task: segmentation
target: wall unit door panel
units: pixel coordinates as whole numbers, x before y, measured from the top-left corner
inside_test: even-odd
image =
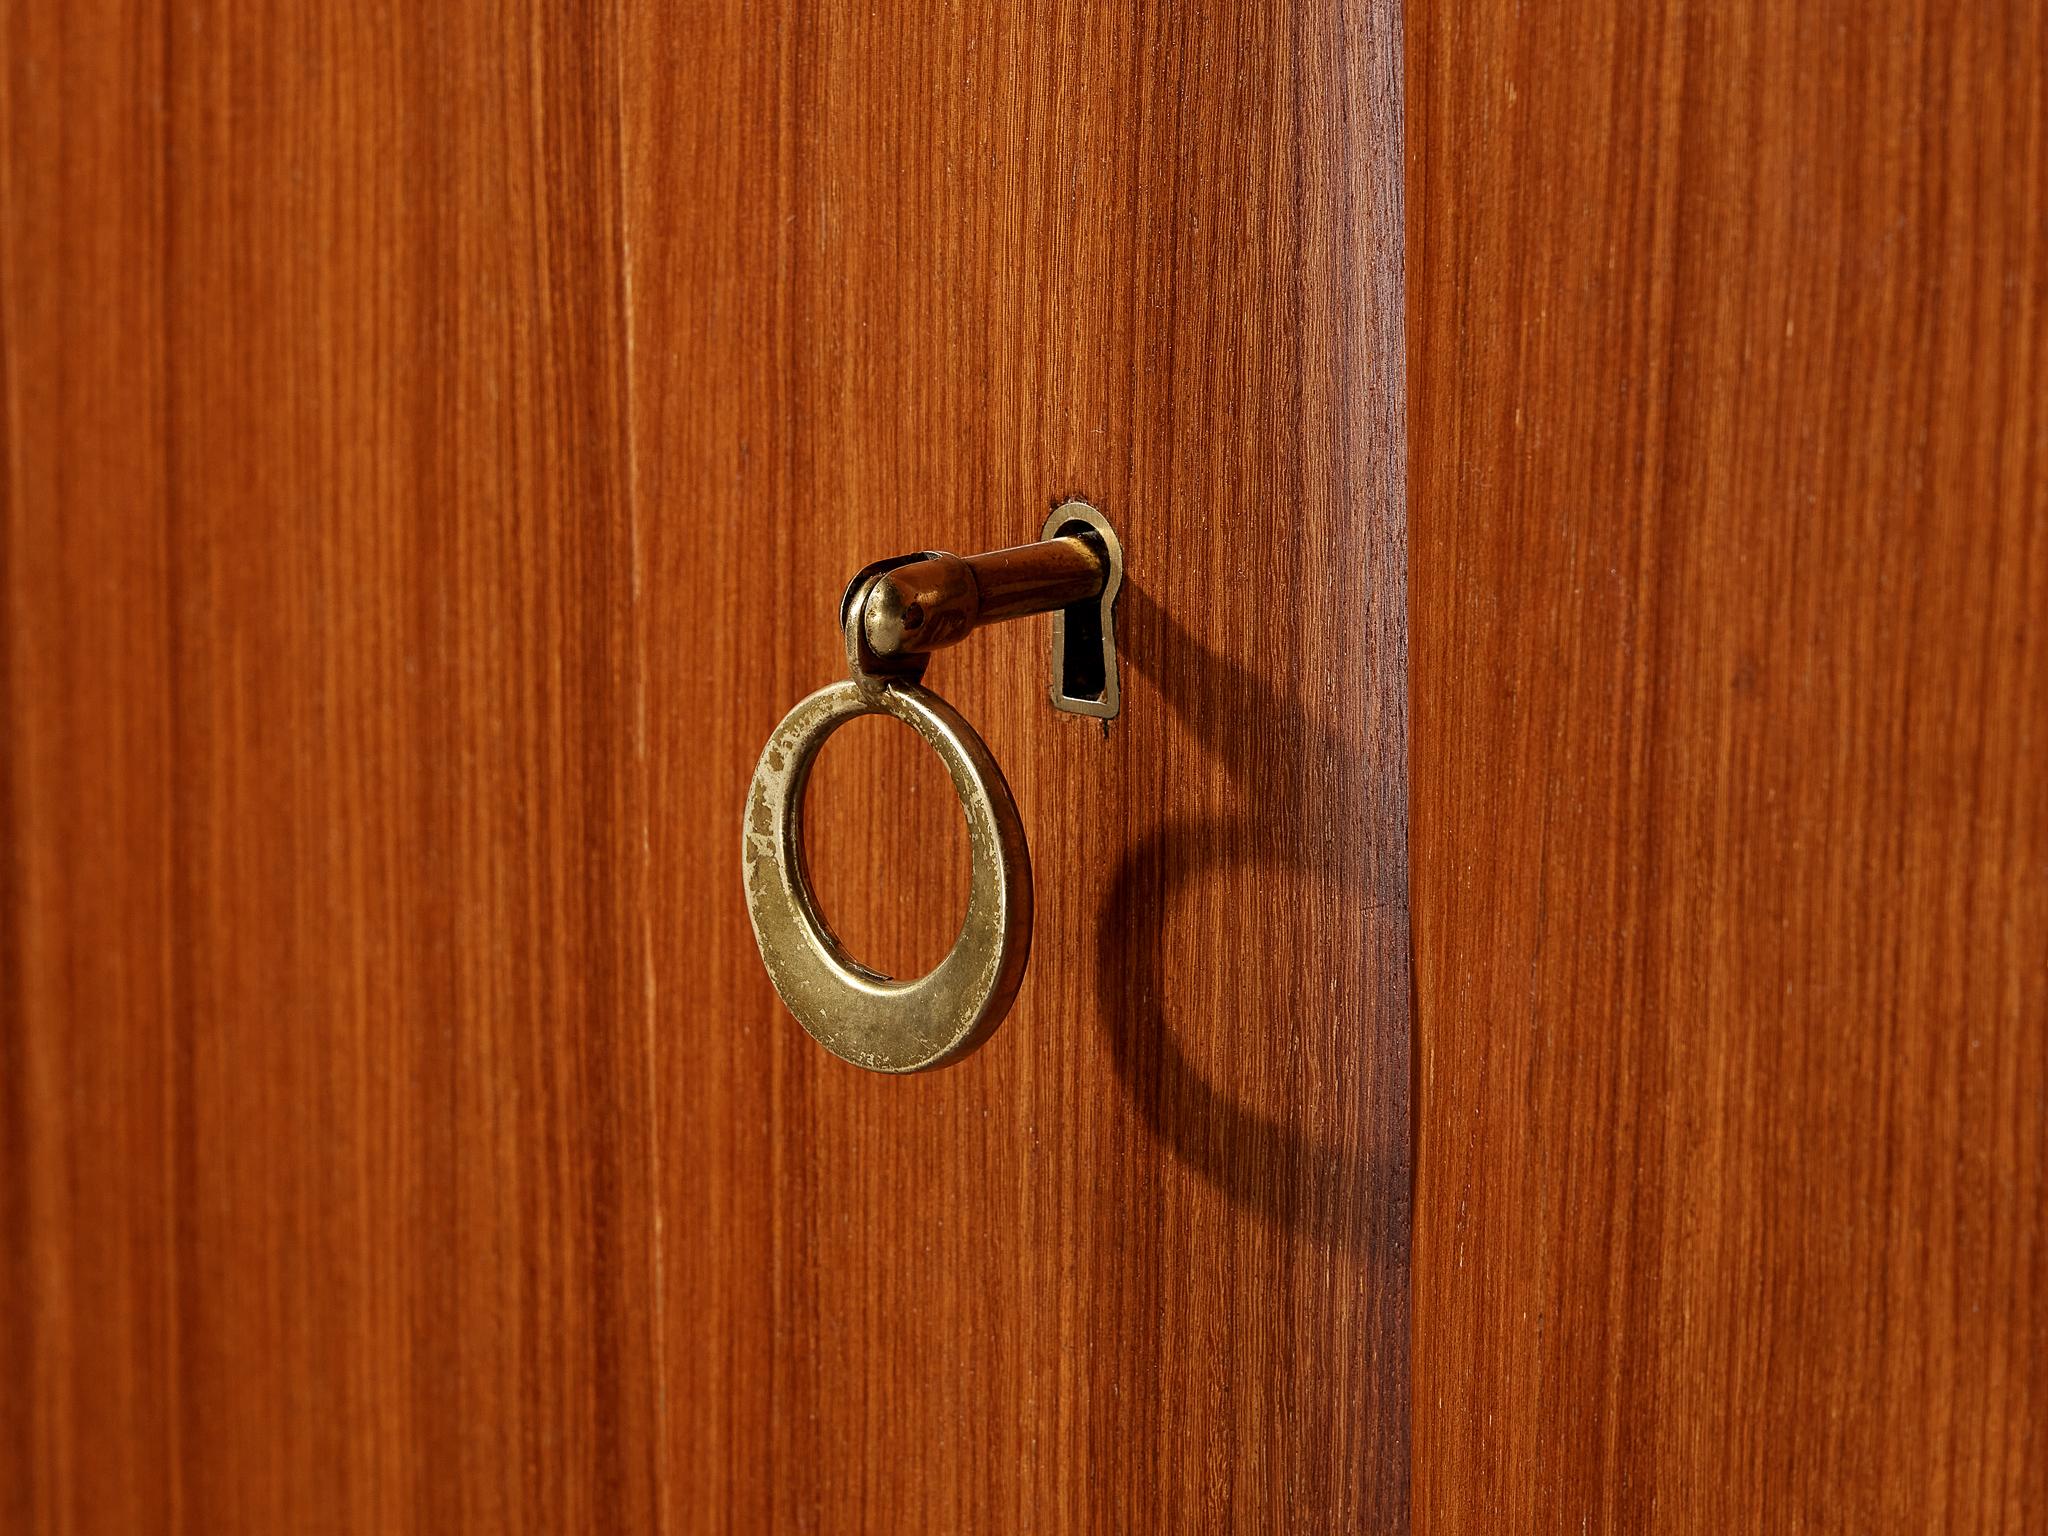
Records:
[[[33,1531],[1399,1528],[1407,1493],[1408,979],[1398,17],[1392,7],[923,7],[913,19],[805,4],[276,6],[249,0],[9,0],[0,10],[0,446],[0,1526]],[[753,949],[739,879],[740,804],[756,754],[784,709],[840,671],[832,614],[860,563],[932,544],[967,552],[1025,541],[1066,495],[1103,506],[1128,550],[1122,716],[1109,733],[1046,708],[1044,624],[1016,625],[939,659],[931,678],[985,733],[1018,796],[1038,872],[1037,951],[1016,1013],[965,1066],[909,1082],[865,1076],[822,1055],[779,1008]],[[943,785],[897,732],[835,742],[815,796],[811,846],[836,922],[877,960],[943,949],[963,898]]]
[[[651,698],[693,702],[648,712],[654,929],[670,1426],[675,1488],[727,1486],[742,1527],[859,1517],[879,1529],[1055,1529],[1388,1528],[1406,1508],[1407,1038],[1397,42],[1393,9],[1110,7],[1074,3],[888,17],[830,7],[709,7],[632,19],[625,54],[634,446],[644,589],[692,598],[646,606]],[[1044,626],[1012,625],[939,657],[930,679],[982,729],[1015,789],[1037,867],[1039,929],[1026,990],[994,1042],[958,1069],[881,1081],[825,1057],[783,1015],[754,955],[733,853],[747,775],[782,710],[842,669],[832,612],[845,577],[866,560],[935,544],[964,553],[1025,541],[1065,495],[1102,506],[1125,544],[1124,712],[1109,733],[1046,707]],[[891,731],[849,742],[813,830],[819,865],[871,872],[837,887],[847,923],[884,948],[948,942],[958,883],[933,913],[903,849],[942,845],[951,798],[907,794]]]
[[[1417,1036],[1416,1491],[1426,1530],[2021,1531],[2048,1509],[2048,823],[2048,387],[2048,20],[2038,5],[1607,3],[1550,10],[1499,3],[1409,7],[1408,104]]]

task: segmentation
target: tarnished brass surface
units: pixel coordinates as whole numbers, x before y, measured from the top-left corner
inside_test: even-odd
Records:
[[[959,643],[981,626],[1061,609],[1099,597],[1111,575],[1108,559],[1092,531],[1086,536],[1049,537],[1039,542],[967,557],[939,553],[888,566],[867,587],[864,624],[865,641],[878,658],[929,652]]]
[[[988,624],[1041,612],[1053,613],[1052,701],[1057,708],[1107,721],[1119,711],[1112,610],[1122,578],[1122,550],[1106,518],[1083,501],[1057,507],[1039,543],[963,558],[932,550],[875,562],[858,571],[842,595],[839,614],[850,678],[806,697],[779,725],[760,758],[750,787],[743,830],[743,866],[750,917],[766,969],[790,1013],[827,1049],[857,1065],[884,1072],[912,1072],[947,1064],[972,1051],[1005,1016],[1022,981],[1032,938],[1032,881],[1026,840],[1009,789],[983,741],[952,707],[920,685],[931,653]],[[839,724],[871,712],[891,715],[914,728],[944,761],[966,816],[971,872],[968,908],[953,950],[925,977],[903,982],[872,971],[850,957],[819,913],[804,864],[802,804],[815,753]]]
[[[1047,543],[1088,542],[1104,564],[1103,582],[1092,597],[1065,605],[1053,614],[1049,698],[1055,710],[1110,721],[1120,712],[1120,687],[1114,629],[1114,608],[1124,575],[1121,543],[1105,515],[1084,501],[1072,500],[1058,506],[1047,519],[1040,538]]]
[[[915,683],[921,680],[931,657],[921,650],[877,651],[870,641],[865,617],[873,590],[883,576],[900,568],[955,558],[935,551],[927,551],[873,562],[861,568],[848,583],[840,600],[840,618],[849,675],[857,679],[896,678]]]
[[[765,967],[789,1011],[820,1044],[850,1062],[879,1072],[912,1072],[945,1065],[974,1050],[1006,1015],[1028,963],[1032,925],[1032,882],[1025,836],[1008,786],[982,739],[947,702],[911,681],[857,678],[833,684],[803,699],[781,722],[764,750],[751,783],[743,831],[743,865],[749,911]],[[861,965],[846,953],[819,913],[804,863],[802,821],[803,796],[816,754],[833,729],[871,712],[891,715],[914,728],[944,762],[967,819],[971,876],[967,911],[953,949],[933,971],[913,981],[893,980]],[[917,879],[915,868],[877,876]]]

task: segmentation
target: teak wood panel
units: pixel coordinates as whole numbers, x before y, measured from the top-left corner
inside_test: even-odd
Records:
[[[0,1512],[11,1527],[77,1531],[1391,1527],[1406,1514],[1409,1215],[1399,84],[1394,14],[1042,7],[901,21],[801,5],[280,7],[248,1],[14,0],[0,60],[0,350],[5,460],[0,629]],[[839,669],[830,622],[840,582],[882,553],[1017,543],[1067,494],[1104,507],[1129,550],[1123,718],[1105,735],[1044,705],[1044,625],[987,635],[932,669],[1008,769],[1036,854],[1038,946],[1019,1009],[979,1057],[936,1077],[884,1081],[828,1061],[778,1008],[751,947],[737,871],[739,804],[754,754],[783,709]],[[960,893],[949,807],[903,744],[869,730],[835,746],[812,838],[838,921],[889,957],[941,942]]]
[[[1416,1523],[1430,1533],[1488,1530],[2038,1530],[2048,1503],[2048,562],[2048,15],[2037,5],[1603,3],[1555,9],[1488,3],[1410,7],[1407,67],[1415,752],[1413,847],[1417,1006]]]
[[[656,1210],[646,779],[633,750],[646,704],[642,609],[635,603],[613,29],[553,10],[66,1],[8,6],[4,52],[5,605],[0,1113],[5,1362],[0,1362],[0,1525],[38,1531],[654,1529],[662,1484]]]
[[[1405,1521],[1408,1022],[1397,43],[1392,9],[1224,8],[1069,5],[878,15],[718,6],[628,20],[626,210],[642,585],[684,600],[648,604],[649,697],[690,703],[648,711],[655,961],[667,1329],[672,1490],[725,1489],[738,1526],[863,1523],[877,1530],[1376,1528]],[[1037,945],[1017,1010],[978,1057],[934,1076],[880,1081],[822,1056],[780,1011],[753,952],[733,863],[743,787],[760,746],[786,707],[843,671],[834,603],[862,561],[932,545],[967,552],[1025,541],[1067,495],[1086,496],[1113,519],[1125,548],[1123,717],[1109,730],[1049,711],[1043,622],[991,632],[935,660],[929,679],[983,731],[1015,790],[1037,869]],[[837,918],[865,943],[928,954],[958,920],[957,811],[879,727],[845,743],[811,842]]]

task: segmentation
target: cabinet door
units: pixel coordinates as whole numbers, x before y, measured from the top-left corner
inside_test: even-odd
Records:
[[[73,1531],[1395,1529],[1406,1521],[1410,1187],[1399,37],[1392,6],[871,8],[783,4],[291,6],[240,0],[11,0],[5,12],[0,298],[6,383],[0,777],[0,1499],[13,1527]],[[1037,944],[1016,1010],[978,1055],[933,1075],[886,1079],[830,1059],[785,1014],[754,951],[739,872],[742,803],[757,753],[788,706],[841,674],[839,588],[865,561],[931,547],[970,553],[1027,541],[1063,497],[1102,507],[1123,538],[1122,713],[1107,731],[1048,709],[1045,621],[1006,625],[935,661],[929,680],[982,731],[1016,795],[1037,875]],[[810,795],[809,854],[831,921],[864,960],[910,972],[946,950],[965,897],[960,816],[935,762],[887,722],[861,721],[829,744]]]
[[[645,621],[648,943],[673,1499],[718,1487],[743,1526],[865,1524],[877,1530],[1340,1528],[1399,1520],[1406,1482],[1408,1036],[1397,66],[1394,11],[1168,7],[1138,17],[1083,4],[928,12],[915,25],[832,9],[631,16],[623,52],[630,420]],[[1003,625],[937,657],[927,678],[981,730],[1015,791],[1037,876],[1037,936],[1022,996],[992,1042],[957,1067],[883,1079],[825,1057],[783,1013],[755,954],[735,865],[743,793],[763,742],[798,697],[846,672],[835,603],[862,562],[932,546],[966,554],[1028,541],[1065,496],[1100,506],[1123,539],[1122,712],[1110,729],[1048,708],[1044,621]],[[951,945],[964,898],[959,806],[911,732],[867,719],[828,743],[811,794],[810,850],[828,914],[857,953],[912,974]]]
[[[1408,7],[1417,1032],[1416,1521],[1425,1531],[2022,1532],[2048,1515],[2048,627],[2048,249],[2043,226],[2048,24],[2038,4],[1727,3],[1534,7],[1491,1]]]

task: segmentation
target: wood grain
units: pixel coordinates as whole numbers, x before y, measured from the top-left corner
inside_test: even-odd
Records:
[[[0,1524],[21,1531],[648,1530],[657,1523],[660,1444],[644,760],[631,750],[646,697],[629,516],[614,30],[550,7],[385,9],[73,0],[7,7],[4,267],[6,454],[4,674],[5,1062],[0,1062],[6,1359],[0,1405]]]
[[[1043,5],[887,12],[716,4],[626,17],[624,98],[634,438],[645,591],[691,599],[648,604],[649,699],[648,734],[652,828],[672,1511],[680,1527],[977,1530],[1395,1529],[1406,1522],[1407,1033],[1397,37],[1387,6],[1339,19],[1307,8]],[[1037,946],[1019,1006],[991,1044],[960,1068],[881,1082],[821,1055],[780,1011],[754,954],[734,865],[742,794],[756,754],[783,710],[842,670],[832,615],[845,577],[865,560],[933,545],[966,553],[1020,542],[1065,495],[1086,495],[1114,519],[1127,551],[1125,714],[1109,735],[1046,708],[1044,624],[999,629],[935,660],[930,680],[984,732],[1016,792],[1037,870]],[[900,794],[900,731],[851,741],[812,838],[820,863],[867,873],[830,888],[834,913],[881,952],[949,937],[958,888],[926,899],[927,854],[959,813],[925,788]]]
[[[0,521],[0,1526],[41,1531],[1400,1528],[1406,1513],[1408,1110],[1399,54],[1392,8],[1270,15],[1260,6],[926,8],[900,18],[808,5],[280,7],[251,0],[10,0],[0,72],[0,317],[6,503]],[[1038,946],[1020,1007],[983,1054],[931,1079],[882,1081],[827,1060],[779,1009],[752,948],[737,872],[739,805],[755,753],[784,708],[837,673],[832,607],[848,573],[883,553],[1017,543],[1067,494],[1105,507],[1129,551],[1124,717],[1107,736],[1044,705],[1045,627],[998,631],[935,663],[932,680],[983,729],[1016,789],[1038,867]],[[882,957],[945,937],[947,804],[885,735],[843,741],[812,832],[837,919]]]
[[[2048,1491],[2048,784],[2041,761],[2048,702],[2048,160],[2048,23],[2037,5],[1610,3],[1553,10],[1489,3],[1408,10],[1418,1176],[1415,1270],[1415,1515],[1424,1530],[2038,1530]]]

